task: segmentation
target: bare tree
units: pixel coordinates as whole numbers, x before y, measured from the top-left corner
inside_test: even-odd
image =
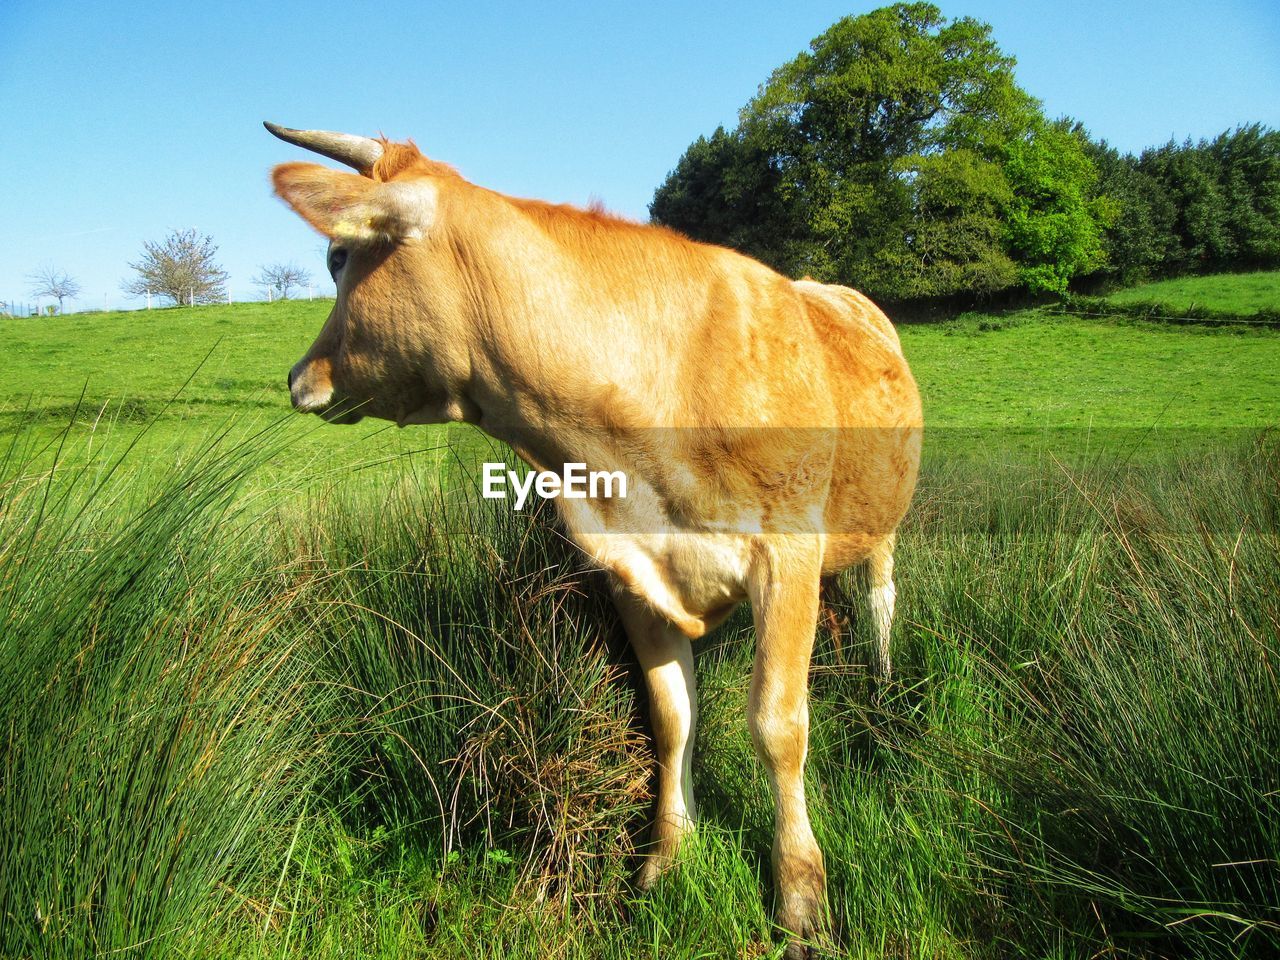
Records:
[[[75,299],[82,290],[80,283],[64,271],[51,265],[45,265],[27,276],[31,294],[36,297],[52,297],[58,300],[58,314],[63,313],[64,299],[68,298]]]
[[[311,273],[292,262],[285,264],[272,264],[261,267],[259,274],[253,281],[276,299],[289,299],[290,290],[312,284]]]
[[[210,236],[200,236],[195,229],[173,231],[162,242],[145,242],[142,259],[129,265],[139,276],[122,284],[122,289],[130,295],[143,296],[149,293],[169,298],[176,304],[190,304],[220,302],[225,301],[225,285],[228,275],[215,260],[217,248]]]

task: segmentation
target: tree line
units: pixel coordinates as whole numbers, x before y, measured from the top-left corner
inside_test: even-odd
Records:
[[[836,22],[797,57],[779,67],[740,112],[738,126],[699,138],[687,149],[649,204],[651,219],[699,239],[738,248],[787,274],[852,285],[878,298],[893,301],[959,297],[980,299],[1011,291],[1063,293],[1072,283],[1135,280],[1196,271],[1280,265],[1280,134],[1255,124],[1228,131],[1211,141],[1172,143],[1131,156],[1093,139],[1079,122],[1047,119],[1038,101],[1015,83],[1013,59],[997,47],[990,26],[968,17],[947,21],[936,6],[924,2],[898,4]]]
[[[1280,266],[1280,133],[1255,123],[1224,132],[1213,139],[1149,148],[1137,156],[1122,154],[1104,142],[1086,141],[1088,153],[1097,171],[1097,192],[1112,206],[1104,235],[1106,261],[1102,272],[1123,282],[1197,271]]]
[[[135,297],[155,297],[179,306],[227,302],[226,283],[228,275],[217,260],[217,246],[210,235],[202,235],[194,229],[173,230],[162,240],[144,242],[142,253],[138,260],[129,264],[135,275],[121,283],[122,292]],[[263,265],[252,281],[268,299],[288,299],[295,290],[307,287],[313,282],[311,273],[293,262]],[[46,265],[27,275],[31,295],[38,297],[49,297],[57,300],[56,313],[63,313],[65,299],[75,299],[82,290],[80,282],[65,271],[53,265]]]

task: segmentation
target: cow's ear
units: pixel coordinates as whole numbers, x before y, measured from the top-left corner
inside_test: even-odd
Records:
[[[314,164],[297,162],[277,165],[271,174],[275,193],[317,230],[329,238],[368,243],[419,238],[434,220],[436,201],[435,186],[424,180],[383,183],[361,176]]]

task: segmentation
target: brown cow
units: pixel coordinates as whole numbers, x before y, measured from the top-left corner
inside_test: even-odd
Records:
[[[525,462],[546,471],[572,462],[627,475],[626,499],[558,499],[566,530],[592,563],[607,571],[617,609],[648,680],[659,770],[654,836],[639,877],[645,886],[673,861],[695,818],[690,766],[697,701],[690,641],[716,627],[743,599],[751,602],[758,639],[747,715],[756,751],[767,769],[777,809],[773,858],[778,924],[795,935],[787,954],[799,957],[824,916],[825,871],[808,819],[803,781],[808,729],[807,676],[819,605],[820,578],[867,561],[876,631],[875,669],[888,673],[894,533],[912,498],[919,460],[922,420],[917,390],[891,323],[869,300],[852,289],[787,279],[739,253],[592,211],[509,197],[474,185],[406,143],[267,125],[273,135],[352,166],[358,175],[307,163],[279,164],[271,174],[277,194],[330,241],[329,265],[338,289],[335,305],[314,345],[288,374],[293,406],[342,424],[372,415],[403,425],[466,421],[510,445]]]

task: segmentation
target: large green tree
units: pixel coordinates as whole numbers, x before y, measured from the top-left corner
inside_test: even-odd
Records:
[[[1104,141],[1094,143],[1090,141],[1088,149],[1098,175],[1095,191],[1096,202],[1108,204],[1111,212],[1103,239],[1105,261],[1098,272],[1125,285],[1164,274],[1178,247],[1173,230],[1177,210],[1161,182],[1139,167],[1136,157],[1119,152]]]
[[[1120,154],[1103,143],[1090,144],[1089,151],[1099,175],[1095,197],[1115,212],[1104,237],[1107,261],[1100,272],[1106,277],[1127,282],[1149,276],[1174,275],[1181,272],[1274,266],[1280,263],[1280,133],[1252,123],[1221,134],[1212,140],[1173,142],[1145,150],[1138,157]]]
[[[1144,151],[1139,160],[1139,168],[1161,184],[1175,211],[1172,227],[1174,247],[1165,265],[1165,272],[1173,273],[1222,265],[1232,260],[1236,252],[1236,245],[1228,226],[1227,204],[1220,185],[1218,174],[1207,151],[1189,142],[1181,145],[1173,143]]]
[[[1000,167],[969,149],[961,148],[945,152],[911,156],[894,169],[909,184],[906,201],[910,203],[910,221],[902,231],[887,230],[878,247],[868,251],[864,262],[850,265],[860,273],[859,284],[872,291],[900,291],[899,295],[926,297],[948,296],[964,290],[980,296],[1006,289],[1018,281],[1018,267],[1001,247],[1006,227],[1001,216],[1012,200],[1009,184]]]
[[[1026,130],[1002,147],[1004,170],[1011,188],[1012,200],[1004,212],[1006,227],[1004,237],[1005,247],[1018,264],[1019,279],[1026,290],[1063,293],[1074,276],[1091,273],[1104,263],[1103,228],[1113,212],[1106,200],[1092,197],[1096,171],[1086,151],[1083,131],[1065,122],[1047,123],[1036,114],[1028,120]]]
[[[1096,264],[1102,252],[1099,222],[1106,208],[1091,199],[1092,165],[1076,132],[1045,121],[1037,102],[1015,84],[1012,59],[998,48],[987,25],[969,18],[948,21],[932,3],[904,3],[838,21],[796,58],[780,67],[741,112],[738,128],[694,143],[654,196],[652,219],[708,240],[733,244],[789,273],[849,283],[888,299],[945,295],[963,291],[990,292],[1020,283],[1034,289],[1061,289],[1071,276]]]
[[[655,222],[675,226],[703,240],[733,247],[770,262],[778,262],[775,252],[793,230],[788,223],[791,212],[784,200],[780,174],[763,150],[737,133],[729,133],[721,126],[709,138],[699,137],[687,150],[650,205],[650,216]]]
[[[1259,124],[1252,124],[1221,134],[1210,143],[1201,147],[1217,170],[1224,206],[1226,228],[1233,238],[1236,260],[1242,265],[1255,266],[1270,265],[1280,261],[1280,132],[1265,129]]]

